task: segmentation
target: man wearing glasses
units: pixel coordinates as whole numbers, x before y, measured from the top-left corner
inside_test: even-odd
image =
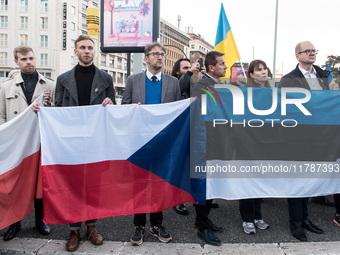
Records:
[[[299,63],[295,69],[283,77],[280,82],[279,87],[298,87],[310,90],[329,90],[328,79],[329,71],[323,70],[317,66],[313,65],[316,60],[317,51],[311,42],[305,41],[297,44],[295,48],[295,55]],[[319,228],[310,221],[308,217],[308,210],[307,206],[309,198],[288,198],[289,217],[290,223],[290,229],[294,237],[301,241],[307,241],[307,238],[304,229],[306,229],[314,233],[322,234],[323,230]]]
[[[316,60],[316,56],[318,52],[315,48],[311,42],[305,41],[297,44],[295,48],[295,55],[299,63],[295,69],[286,75],[281,79],[279,87],[299,87],[311,90],[329,90],[328,82],[327,77],[328,79],[329,72],[320,68],[317,66],[313,65]]]
[[[145,46],[145,60],[147,64],[147,69],[146,71],[129,76],[126,83],[125,90],[123,95],[122,104],[155,104],[166,103],[181,100],[181,94],[178,79],[161,72],[164,65],[166,55],[164,46],[159,43],[155,42]],[[172,236],[166,231],[162,224],[163,218],[162,212],[158,212],[154,213],[150,213],[150,224],[151,222],[150,234],[158,238],[162,242],[168,242],[172,240]],[[131,236],[130,241],[133,245],[138,245],[142,244],[145,233],[146,213],[135,214],[134,219],[135,231],[133,235]]]

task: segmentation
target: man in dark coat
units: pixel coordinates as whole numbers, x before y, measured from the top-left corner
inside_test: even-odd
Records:
[[[113,104],[115,98],[112,77],[106,73],[98,69],[93,63],[95,53],[94,48],[94,41],[88,35],[80,35],[75,42],[75,48],[74,52],[80,62],[71,70],[59,76],[57,80],[55,95],[55,105],[60,107],[69,106],[81,106],[101,104],[105,106],[108,104]],[[81,237],[80,233],[81,223],[80,222],[70,224],[70,229],[71,231],[69,239],[66,244],[67,251],[74,251],[78,248]],[[86,235],[94,245],[101,245],[103,242],[103,238],[95,227],[96,219],[86,220],[87,230]],[[43,106],[42,104],[36,103],[32,106],[33,112],[38,112],[39,108]]]
[[[295,50],[295,56],[299,63],[295,69],[283,77],[280,82],[279,87],[298,87],[310,90],[329,90],[328,79],[329,72],[321,69],[313,64],[316,60],[317,51],[312,43],[305,41],[297,44]],[[309,198],[288,198],[288,202],[290,226],[291,231],[294,237],[301,241],[307,241],[307,238],[303,228],[318,234],[322,234],[323,230],[314,225],[308,218],[308,210],[307,206]]]

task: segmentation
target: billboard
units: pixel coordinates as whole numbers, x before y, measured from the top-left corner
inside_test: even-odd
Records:
[[[159,14],[160,8],[160,4],[159,0],[102,0],[101,5],[100,35],[102,52],[144,52],[144,46],[157,40],[159,36],[159,25],[160,19]]]

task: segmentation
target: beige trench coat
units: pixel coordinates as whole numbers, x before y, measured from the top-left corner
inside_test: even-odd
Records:
[[[3,82],[0,88],[0,125],[5,123],[19,115],[21,113],[29,106],[23,91],[20,84],[24,82],[20,74],[11,79]],[[54,102],[55,82],[49,79],[38,73],[38,81],[32,98],[32,102],[45,92],[51,92],[52,102]]]

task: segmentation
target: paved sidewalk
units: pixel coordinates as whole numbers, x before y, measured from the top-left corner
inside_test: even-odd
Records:
[[[55,240],[28,238],[16,238],[8,242],[0,240],[0,254],[12,255],[13,254],[36,254],[53,255],[87,254],[85,255],[98,254],[123,255],[146,254],[150,255],[167,254],[187,255],[192,254],[232,254],[247,255],[251,254],[286,255],[310,254],[321,255],[340,254],[340,242],[321,242],[299,243],[285,243],[257,244],[253,243],[229,244],[224,244],[221,246],[204,245],[203,247],[198,244],[189,243],[185,244],[177,243],[172,243],[164,244],[160,243],[146,242],[139,246],[133,246],[129,243],[125,242],[105,241],[103,245],[99,246],[94,246],[88,241],[82,242],[76,252],[67,252],[65,249],[65,240]]]

